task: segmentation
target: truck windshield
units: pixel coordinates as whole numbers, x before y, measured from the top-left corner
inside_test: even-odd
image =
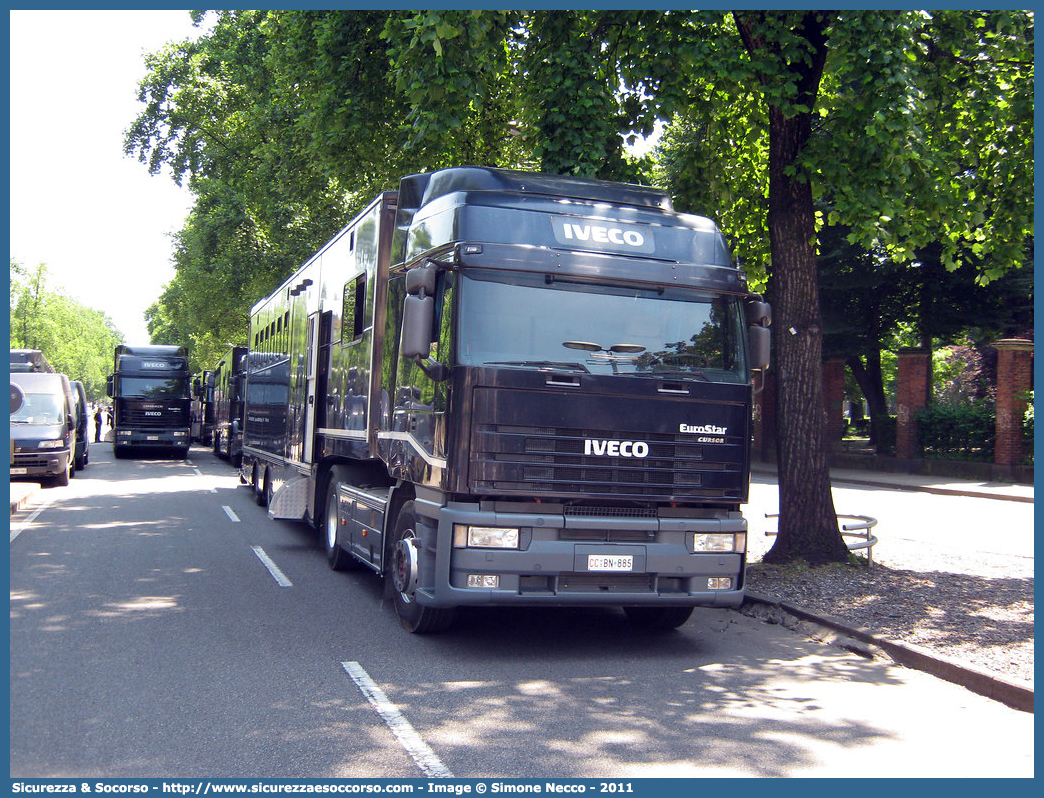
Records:
[[[626,375],[679,377],[718,382],[747,383],[749,379],[744,347],[742,313],[739,298],[680,288],[650,289],[554,281],[548,282],[543,275],[475,271],[465,274],[461,282],[457,354],[460,363]]]
[[[124,398],[174,399],[188,398],[188,380],[184,378],[139,377],[120,377],[120,396]]]

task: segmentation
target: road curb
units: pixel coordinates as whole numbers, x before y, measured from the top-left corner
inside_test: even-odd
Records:
[[[41,485],[33,483],[22,483],[10,482],[10,497],[11,515],[24,508],[31,498],[41,489]]]
[[[863,628],[853,627],[836,618],[818,615],[773,597],[747,592],[739,611],[770,623],[776,623],[803,631],[802,625],[811,625],[827,632],[827,641],[867,657],[886,655],[898,664],[921,671],[962,686],[976,693],[1029,713],[1034,713],[1032,685],[1004,678],[939,655],[919,646],[894,641]]]
[[[832,478],[831,482],[835,485],[856,485],[864,487],[876,487],[911,492],[920,492],[945,496],[958,496],[1005,501],[1019,502],[1033,504],[1035,498],[1027,496],[1010,495],[998,492],[981,491],[969,488],[950,488],[921,485],[907,485],[899,483],[879,481],[871,479],[847,478]]]

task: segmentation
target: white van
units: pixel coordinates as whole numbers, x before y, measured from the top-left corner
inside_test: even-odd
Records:
[[[67,376],[61,373],[11,373],[11,479],[28,477],[51,478],[56,485],[68,485],[74,471],[74,449],[77,437],[75,409],[71,384]]]

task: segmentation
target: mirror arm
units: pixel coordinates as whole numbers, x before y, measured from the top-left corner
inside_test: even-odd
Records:
[[[441,382],[449,379],[450,369],[442,363],[430,357],[423,359],[418,356],[414,356],[413,361],[423,372],[428,377],[436,382]]]

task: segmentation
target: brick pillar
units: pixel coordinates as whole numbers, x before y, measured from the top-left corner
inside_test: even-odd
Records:
[[[930,396],[931,376],[931,351],[926,349],[901,349],[898,353],[896,454],[898,458],[915,458],[920,456],[921,452],[917,437],[916,412],[928,404]]]
[[[829,359],[823,365],[823,403],[826,414],[826,423],[827,445],[829,449],[835,451],[841,448],[844,431],[844,381],[845,365],[843,359]]]
[[[1019,339],[1003,339],[992,344],[998,352],[996,400],[996,433],[994,462],[999,465],[1012,466],[1021,463],[1025,455],[1025,447],[1022,432],[1022,419],[1027,407],[1026,393],[1032,388],[1032,370],[1033,342]]]

